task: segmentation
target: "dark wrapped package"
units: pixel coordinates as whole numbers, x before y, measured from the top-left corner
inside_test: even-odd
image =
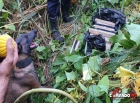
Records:
[[[112,9],[106,8],[100,8],[102,9],[98,9],[97,14],[96,12],[95,16],[93,16],[92,20],[92,24],[96,24],[96,23],[95,19],[98,18],[103,20],[110,21],[114,23],[115,23],[115,29],[117,32],[120,28],[120,26],[125,24],[126,22],[126,18],[124,14],[120,11]]]
[[[98,9],[96,14],[92,18],[92,26],[94,27],[89,28],[89,31],[85,33],[84,41],[83,46],[83,48],[87,47],[86,51],[83,52],[87,54],[85,55],[90,55],[92,53],[92,49],[96,49],[102,52],[106,50],[108,44],[111,49],[111,44],[107,42],[105,38],[109,39],[109,38],[117,33],[121,26],[122,24],[123,26],[126,22],[126,18],[124,14],[120,11],[112,9],[106,8],[100,8],[102,9]]]
[[[104,36],[100,35],[90,35],[89,31],[88,33],[87,31],[84,38],[84,46],[83,50],[85,51],[85,47],[87,47],[86,50],[86,55],[90,55],[92,53],[92,49],[96,49],[101,51],[105,51],[106,47],[106,42]]]

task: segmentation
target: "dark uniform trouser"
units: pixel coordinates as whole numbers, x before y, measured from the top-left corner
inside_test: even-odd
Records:
[[[55,18],[59,15],[60,9],[60,1],[58,0],[48,0],[48,10],[49,18],[52,19],[57,19]],[[66,13],[68,13],[68,12],[70,5],[70,1],[72,0],[62,0],[61,6],[62,10],[62,15]]]

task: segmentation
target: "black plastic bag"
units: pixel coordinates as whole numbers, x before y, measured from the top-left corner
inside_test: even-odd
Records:
[[[114,23],[115,23],[115,29],[117,32],[120,28],[120,26],[125,24],[126,22],[126,18],[124,14],[120,11],[112,9],[106,8],[100,8],[102,9],[98,9],[96,15],[95,13],[95,17],[94,15],[92,19],[92,24],[95,24],[95,19],[98,18],[103,20],[110,21]]]
[[[89,34],[91,33],[87,32],[85,34],[84,41],[83,45],[84,43],[83,50],[84,51],[86,55],[90,55],[92,53],[92,49],[96,49],[102,51],[102,52],[105,51],[106,47],[106,42],[104,36],[100,35],[91,35]]]
[[[97,18],[103,20],[109,21],[115,23],[115,27],[112,27],[115,29],[116,33],[117,33],[121,26],[122,24],[123,26],[126,22],[126,18],[124,14],[120,11],[112,9],[106,8],[100,8],[102,9],[98,9],[96,14],[95,15],[94,17],[93,15],[92,22],[93,25],[97,23],[96,22],[95,19]],[[106,50],[106,42],[104,36],[101,35],[103,34],[97,35],[91,35],[89,34],[91,33],[87,32],[86,31],[84,39],[83,48],[87,47],[87,48],[86,52],[84,48],[84,52],[86,55],[90,55],[92,53],[92,49],[96,49],[102,51],[102,52]]]

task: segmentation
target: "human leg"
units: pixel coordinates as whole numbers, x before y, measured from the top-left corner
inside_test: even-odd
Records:
[[[62,0],[61,8],[62,12],[62,17],[64,22],[70,22],[74,19],[71,17],[69,17],[69,12],[70,4],[71,0]]]
[[[64,37],[62,37],[58,29],[58,25],[57,21],[58,23],[57,17],[58,19],[58,15],[60,11],[60,4],[59,0],[48,0],[48,12],[49,16],[50,26],[51,33],[54,38],[55,39],[61,41],[59,42],[63,42],[64,41]]]

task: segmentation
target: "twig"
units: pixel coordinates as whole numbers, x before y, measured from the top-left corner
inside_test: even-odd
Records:
[[[42,9],[48,5],[46,3],[45,5],[37,6],[35,8],[27,10],[22,12],[23,15],[27,15],[31,13],[36,12]],[[13,14],[17,17],[21,17],[21,14],[17,13],[19,14]]]

